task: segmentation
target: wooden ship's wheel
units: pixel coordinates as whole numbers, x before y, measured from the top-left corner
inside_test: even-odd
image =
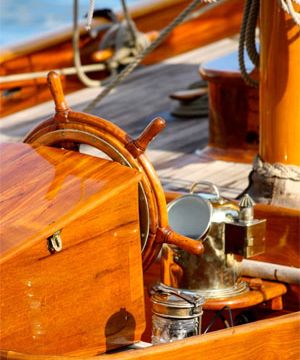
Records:
[[[50,72],[48,76],[48,82],[55,104],[56,113],[53,117],[41,123],[26,136],[24,142],[29,143],[36,147],[42,145],[59,147],[74,150],[79,150],[79,144],[86,144],[98,149],[114,160],[124,165],[138,170],[142,175],[142,179],[139,184],[139,199],[140,225],[143,266],[145,270],[154,260],[164,242],[176,245],[192,253],[199,254],[203,252],[203,246],[201,241],[188,238],[174,232],[168,225],[167,209],[164,192],[157,175],[154,169],[144,153],[147,146],[150,142],[165,126],[165,121],[159,117],[153,120],[136,140],[132,139],[129,135],[117,126],[110,122],[101,118],[87,114],[73,111],[69,108],[65,100],[59,76],[54,72]]]

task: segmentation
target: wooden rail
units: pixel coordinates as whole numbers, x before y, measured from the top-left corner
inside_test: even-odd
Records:
[[[262,359],[272,359],[276,360],[281,359],[298,360],[300,356],[300,338],[299,334],[300,324],[300,312],[298,312],[271,319],[263,320],[253,323],[219,331],[186,339],[172,343],[148,348],[140,350],[135,350],[113,354],[107,354],[97,357],[78,356],[76,359],[83,360],[95,360],[99,359],[116,360],[132,360],[136,359],[143,360],[173,360],[180,359],[191,360],[200,359],[219,360],[225,360],[249,359],[253,358]],[[69,360],[71,357],[63,356],[51,357],[47,356],[29,355],[21,354],[10,351],[3,351],[1,354],[1,359],[14,360],[50,360],[52,359]]]

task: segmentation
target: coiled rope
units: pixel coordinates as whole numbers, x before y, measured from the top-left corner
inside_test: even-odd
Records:
[[[255,171],[266,178],[270,178],[275,177],[281,179],[287,179],[295,181],[300,181],[300,168],[299,166],[291,165],[285,165],[281,163],[276,163],[272,164],[265,162],[261,159],[259,155],[257,155],[253,163],[253,170]]]
[[[97,95],[95,99],[90,102],[83,110],[85,112],[91,112],[95,107],[104,97],[110,93],[110,91],[123,81],[140,63],[143,59],[155,49],[160,43],[164,41],[166,37],[170,34],[175,27],[184,21],[187,16],[202,2],[214,3],[219,0],[205,0],[207,1],[199,0],[193,0],[173,21],[162,30],[157,38],[147,47],[139,54],[137,55],[135,59],[112,80],[110,84],[106,87]]]

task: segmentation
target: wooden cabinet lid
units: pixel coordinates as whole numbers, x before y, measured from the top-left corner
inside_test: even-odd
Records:
[[[138,182],[140,178],[138,171],[123,166],[118,163],[85,155],[75,152],[42,146],[34,149],[29,144],[0,144],[1,158],[1,166],[0,177],[1,191],[0,214],[1,218],[0,231],[0,255],[5,255],[5,259],[28,246],[32,246],[33,242],[46,238],[80,216],[117,194],[133,182]]]

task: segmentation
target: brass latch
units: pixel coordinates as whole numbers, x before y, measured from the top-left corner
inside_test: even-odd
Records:
[[[47,238],[47,243],[48,249],[51,254],[58,252],[60,252],[62,249],[62,243],[61,234],[61,230],[59,230],[54,233],[54,234]]]

